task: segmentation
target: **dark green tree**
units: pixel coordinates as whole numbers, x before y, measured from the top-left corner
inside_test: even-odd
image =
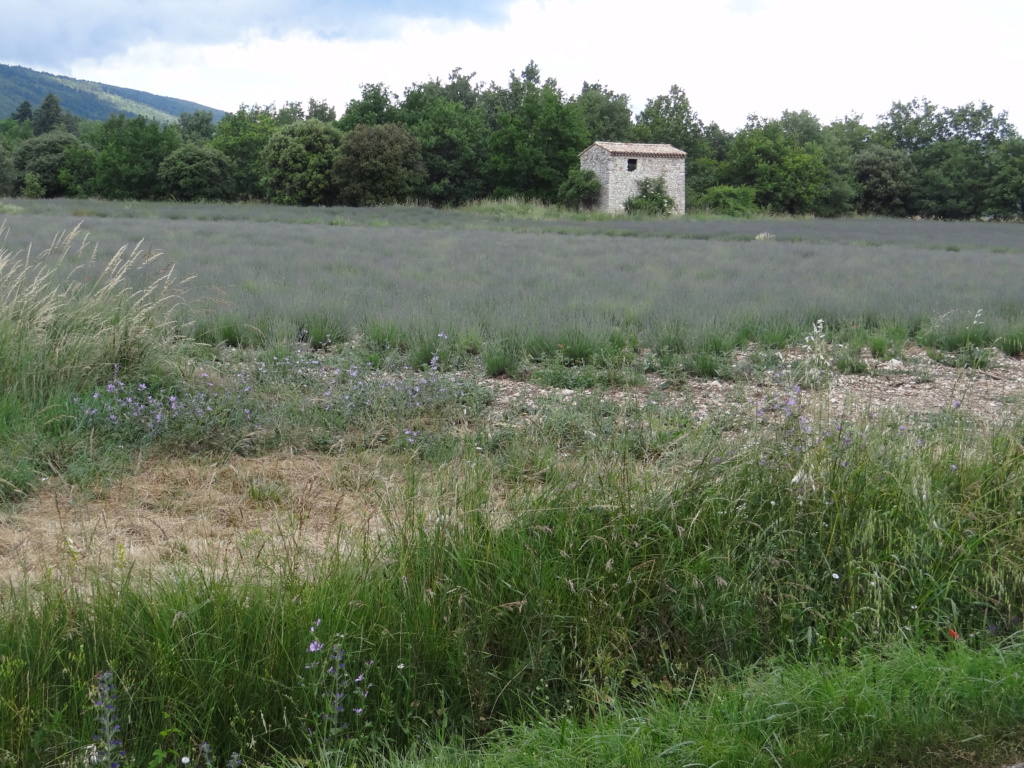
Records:
[[[822,125],[816,116],[805,110],[797,112],[786,110],[778,120],[783,134],[788,141],[806,151],[819,155],[826,169],[826,174],[818,190],[812,213],[819,216],[833,217],[851,213],[858,195],[853,164],[854,149],[847,143],[849,125],[839,129]]]
[[[352,130],[358,125],[379,125],[393,123],[400,120],[399,99],[383,82],[374,84],[362,84],[361,98],[351,100],[348,104],[343,115],[338,121],[338,127],[345,132]]]
[[[574,169],[569,172],[568,178],[559,188],[557,202],[565,208],[577,211],[581,208],[592,209],[599,201],[602,187],[599,179],[594,171],[587,169]]]
[[[461,77],[457,71],[452,74],[448,86],[435,81],[414,85],[407,91],[401,109],[402,122],[421,143],[425,175],[416,196],[435,205],[458,205],[486,195],[486,182],[483,176],[483,169],[488,157],[488,131],[482,110],[472,105],[473,100],[460,90]]]
[[[889,112],[880,117],[878,132],[880,139],[909,153],[916,170],[916,187],[909,206],[910,213],[931,217],[961,219],[988,215],[989,191],[997,167],[992,161],[1003,144],[1017,139],[1018,135],[1005,113],[996,113],[992,106],[982,101],[980,105],[970,104],[955,108],[941,108],[925,99],[906,103],[895,102]]]
[[[12,119],[20,123],[32,123],[34,115],[31,104],[28,100],[24,100],[11,114]]]
[[[45,197],[55,197],[65,195],[67,190],[60,178],[60,172],[65,160],[65,155],[70,148],[80,144],[80,139],[62,130],[54,130],[27,140],[20,144],[14,154],[14,167],[17,175],[16,186],[21,189],[27,176],[31,174],[41,186]]]
[[[304,121],[306,116],[302,103],[297,101],[289,101],[284,104],[276,113],[275,123],[280,127]]]
[[[17,175],[14,166],[12,154],[5,144],[0,141],[0,197],[10,196],[15,195]]]
[[[315,119],[327,123],[336,123],[337,117],[334,107],[330,106],[324,101],[320,101],[310,98],[307,113],[307,119]]]
[[[990,159],[991,165],[991,174],[986,192],[985,209],[988,214],[1000,219],[1020,219],[1024,214],[1024,138],[1011,138],[1001,143],[993,152]]]
[[[690,193],[696,197],[721,181],[719,167],[723,161],[730,137],[715,124],[705,126],[693,108],[684,90],[677,85],[671,85],[668,94],[651,99],[636,117],[633,140],[642,143],[661,143],[668,144],[687,152],[687,186]]]
[[[337,192],[332,176],[343,134],[336,127],[317,120],[292,123],[277,129],[271,136],[262,155],[264,171],[262,182],[266,199],[272,202],[295,205],[328,205],[336,202]]]
[[[980,143],[954,138],[935,142],[912,153],[911,159],[917,170],[917,182],[911,209],[913,213],[930,218],[955,219],[967,219],[984,215],[987,190],[989,183],[988,153]]]
[[[187,143],[193,142],[206,143],[213,139],[215,132],[215,127],[213,121],[213,113],[206,110],[199,110],[192,112],[182,112],[178,119],[178,125],[183,141]]]
[[[633,130],[632,114],[629,107],[629,98],[624,94],[617,94],[597,83],[584,82],[580,94],[572,99],[579,110],[588,134],[589,142],[601,141],[626,142],[632,140]]]
[[[730,148],[722,173],[730,186],[748,186],[756,189],[757,206],[781,213],[802,214],[813,213],[820,202],[822,191],[829,180],[829,173],[824,161],[824,151],[816,144],[800,145],[786,135],[782,123],[776,120],[764,120],[752,115],[746,127],[737,134]]]
[[[555,80],[549,79],[542,86],[538,84],[539,73],[532,61],[519,78],[512,72],[508,89],[492,88],[491,102],[494,106],[494,128],[489,140],[490,155],[486,168],[495,196],[519,195],[547,202],[554,202],[559,188],[571,169],[578,167],[578,154],[588,145],[588,134],[577,105],[567,103]]]
[[[689,156],[698,156],[702,153],[704,141],[704,127],[690,103],[684,91],[677,85],[672,85],[668,95],[661,95],[649,101],[642,111],[637,115],[634,136],[636,141],[646,143],[665,143],[687,152]]]
[[[33,133],[38,136],[60,127],[64,126],[64,117],[59,100],[54,94],[49,93],[35,112],[33,119]]]
[[[165,194],[178,200],[186,201],[207,200],[226,200],[232,197],[230,162],[225,154],[210,146],[196,143],[187,143],[167,156],[159,166],[158,177]]]
[[[90,197],[96,194],[95,175],[97,154],[96,150],[81,140],[78,144],[70,145],[65,152],[59,173],[59,181],[68,196],[79,197]]]
[[[339,201],[345,205],[358,206],[381,205],[403,202],[419,188],[425,176],[420,142],[405,126],[394,124],[368,126],[360,125],[345,135],[341,143],[334,169],[334,177]]]
[[[275,129],[275,109],[271,106],[241,105],[235,113],[225,115],[217,124],[211,146],[225,154],[231,163],[231,170],[236,196],[245,199],[262,197],[261,180],[264,172],[263,153]]]
[[[96,137],[99,153],[96,160],[96,192],[107,199],[130,199],[143,200],[160,198],[163,193],[158,174],[160,165],[168,155],[181,146],[182,140],[176,125],[165,126],[140,116],[132,118],[120,114],[110,118],[101,125]]]
[[[855,155],[854,164],[857,183],[859,187],[860,197],[857,208],[861,213],[889,216],[908,216],[916,185],[916,169],[907,151],[880,143],[873,143]]]

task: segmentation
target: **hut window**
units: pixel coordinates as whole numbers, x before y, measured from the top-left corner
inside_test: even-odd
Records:
[[[627,159],[627,171],[630,172],[636,171],[637,167],[637,159],[633,158],[629,158],[631,159]]]

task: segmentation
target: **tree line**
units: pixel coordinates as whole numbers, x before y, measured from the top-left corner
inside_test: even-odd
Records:
[[[567,178],[578,168],[578,153],[595,140],[667,143],[687,151],[688,206],[739,215],[757,211],[824,216],[859,214],[947,218],[1020,218],[1024,210],[1024,141],[1005,115],[986,103],[944,108],[924,99],[896,103],[871,126],[856,114],[826,125],[808,111],[785,111],[777,119],[751,115],[743,128],[733,133],[700,119],[682,89],[675,85],[633,115],[628,96],[586,81],[578,94],[567,95],[552,78],[543,79],[533,61],[521,73],[511,72],[508,83],[485,85],[457,69],[447,77],[410,85],[401,97],[382,84],[364,84],[360,97],[349,102],[340,117],[325,101],[288,102],[282,106],[243,105],[214,124],[211,112],[183,113],[174,125],[118,114],[104,121],[82,121],[65,112],[51,94],[37,108],[26,102],[0,123],[0,194],[42,197],[75,196],[119,199],[256,200],[295,205],[377,205],[413,200],[436,206],[454,206],[485,197],[519,196],[546,202],[580,202],[566,191]]]

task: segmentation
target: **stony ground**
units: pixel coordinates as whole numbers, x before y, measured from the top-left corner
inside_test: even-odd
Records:
[[[380,535],[411,503],[403,489],[410,457],[350,451],[337,455],[279,452],[259,457],[226,457],[219,461],[162,459],[139,465],[133,473],[93,488],[77,488],[57,478],[47,478],[36,495],[12,509],[0,510],[0,579],[50,574],[73,578],[89,565],[170,567],[194,564],[278,568],[283,563],[299,564],[327,548],[343,547],[364,538]],[[928,414],[956,408],[992,425],[1019,413],[1024,401],[1024,362],[991,350],[987,368],[970,371],[935,362],[922,348],[908,347],[899,358],[878,361],[865,356],[868,374],[830,376],[828,384],[803,394],[814,401],[812,412],[846,417],[889,410],[910,414]],[[540,404],[562,401],[568,405],[586,396],[679,408],[702,420],[729,412],[755,423],[754,413],[774,398],[785,396],[792,386],[765,374],[762,382],[688,379],[679,383],[651,374],[641,386],[597,391],[549,388],[507,378],[482,380],[495,393],[488,420],[505,424],[538,417]],[[454,493],[442,483],[431,485],[429,468],[419,496],[412,501],[425,514],[442,516]],[[806,349],[796,348],[783,353],[790,358],[808,354]]]

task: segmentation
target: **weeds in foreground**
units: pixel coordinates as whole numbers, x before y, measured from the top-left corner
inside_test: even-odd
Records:
[[[604,697],[623,702],[664,685],[679,689],[710,664],[725,675],[783,653],[800,660],[840,661],[898,638],[937,648],[957,639],[980,650],[1014,632],[1024,605],[1020,540],[1024,539],[1019,428],[977,433],[955,405],[933,420],[903,421],[884,415],[855,422],[824,420],[801,389],[765,406],[756,433],[668,420],[674,415],[652,405],[627,409],[579,394],[571,405],[550,404],[520,425],[496,425],[456,440],[446,466],[410,463],[405,492],[396,493],[381,529],[356,552],[330,552],[317,564],[288,560],[221,575],[186,570],[158,580],[126,571],[115,579],[101,572],[70,587],[61,580],[6,591],[0,625],[0,658],[27,659],[24,670],[0,680],[0,748],[25,757],[66,752],[68,737],[83,730],[66,714],[76,695],[65,675],[110,668],[129,686],[134,750],[184,754],[205,738],[220,755],[245,749],[254,756],[309,754],[309,721],[296,716],[301,702],[330,732],[347,721],[323,720],[328,695],[310,695],[296,680],[327,673],[343,651],[375,660],[371,702],[359,720],[372,737],[399,748],[438,731],[467,738],[534,717],[542,690],[550,717],[595,716]],[[435,513],[422,507],[415,489],[429,469],[449,491]],[[351,668],[352,682],[322,678],[330,697],[342,689],[347,716],[361,669]],[[324,617],[324,641],[308,633],[310,616]]]
[[[175,336],[172,320],[180,284],[174,280],[173,265],[139,287],[136,274],[150,271],[158,255],[138,245],[121,249],[105,264],[99,263],[87,237],[77,227],[55,238],[50,247],[38,253],[12,251],[5,246],[6,225],[0,225],[0,453],[13,458],[0,464],[0,503],[20,497],[41,475],[65,470],[81,452],[68,438],[76,419],[69,402],[99,384],[115,369],[125,380],[150,383],[177,376],[177,367],[189,345]]]

